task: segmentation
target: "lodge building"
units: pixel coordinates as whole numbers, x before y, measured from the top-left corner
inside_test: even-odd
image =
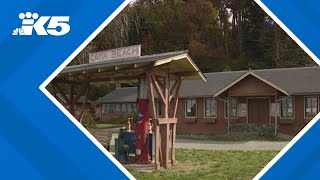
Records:
[[[241,71],[206,73],[207,82],[196,80],[183,81],[181,86],[177,114],[178,121],[177,126],[177,133],[198,134],[227,134],[230,123],[247,124],[258,124],[275,125],[278,132],[289,135],[296,135],[319,111],[320,79],[320,67],[302,67],[300,68],[289,68]],[[96,116],[103,120],[126,118],[131,114],[136,112],[137,87],[127,87],[125,88],[118,88],[105,96],[100,98],[95,102]],[[160,118],[163,111],[161,103],[157,103],[157,113]]]

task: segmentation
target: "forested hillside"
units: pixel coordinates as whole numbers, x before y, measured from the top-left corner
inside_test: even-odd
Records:
[[[142,44],[142,55],[182,50],[188,50],[191,56],[203,72],[215,72],[235,70],[277,68],[287,67],[310,66],[315,65],[314,61],[278,26],[273,22],[253,0],[137,0],[122,11],[75,59],[72,64],[88,63],[88,53],[131,45]],[[103,96],[113,89],[115,85],[101,85],[99,86],[93,86],[90,90],[90,98],[95,100],[99,97]],[[123,84],[123,86],[133,86],[129,84]]]
[[[287,67],[308,66],[315,64],[308,56],[282,29],[275,24],[253,0],[136,0],[116,17],[94,40],[75,60],[73,63],[82,63],[87,61],[87,53],[130,45],[141,44],[143,55],[187,49],[194,60],[201,69],[205,72],[233,70]]]

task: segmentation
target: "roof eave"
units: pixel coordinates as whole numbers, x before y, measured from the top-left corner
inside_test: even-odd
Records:
[[[191,64],[193,68],[195,73],[198,75],[199,79],[201,79],[205,82],[206,82],[206,78],[205,76],[200,70],[189,55],[186,53],[183,54],[168,58],[155,61],[154,66],[155,67],[167,64],[168,63],[172,63],[170,62],[183,59],[187,59],[190,64]],[[187,78],[187,76],[184,77]]]
[[[226,86],[216,93],[215,92],[214,97],[218,97],[220,95],[228,89],[232,87],[232,86],[236,84],[246,77],[250,75],[254,76],[255,77],[265,83],[278,90],[284,94],[288,96],[291,96],[289,92],[283,89],[271,82],[259,76],[252,71],[250,70],[247,71],[247,72],[232,82],[230,83]]]

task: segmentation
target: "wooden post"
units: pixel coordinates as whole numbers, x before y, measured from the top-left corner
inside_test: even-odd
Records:
[[[175,151],[176,125],[177,122],[176,115],[178,104],[178,97],[179,91],[181,84],[181,78],[163,71],[153,69],[147,72],[147,82],[149,90],[152,105],[154,120],[154,125],[155,137],[156,141],[155,154],[155,165],[157,169],[160,169],[161,167],[168,168],[169,164],[169,157],[171,161],[170,165],[175,165]],[[158,101],[162,102],[164,106],[164,113],[163,118],[157,117],[156,101],[155,100],[154,90],[156,90],[158,97]],[[170,106],[173,99],[174,110],[170,112]],[[171,87],[170,83],[171,79],[175,81],[174,85]],[[158,79],[161,78],[161,80]]]
[[[85,109],[87,105],[88,96],[89,90],[89,86],[86,90],[85,94],[85,98],[81,108],[81,111],[79,115],[78,114],[78,119],[82,125],[82,121],[84,117],[85,113]]]
[[[138,99],[146,99],[148,98],[147,85],[148,87],[147,83],[147,79],[146,74],[145,76],[141,76],[139,79],[138,94]]]
[[[74,116],[75,116],[74,103],[74,85],[72,84],[70,84],[70,88],[69,99],[69,104],[68,102],[69,106],[69,112]]]
[[[70,89],[69,100],[68,105],[69,103],[69,111],[73,116],[77,118],[78,117],[78,121],[80,121],[81,113],[80,113],[79,117],[77,115],[75,111],[75,107],[74,107],[77,102],[80,98],[82,96],[88,91],[89,85],[89,80],[83,80],[80,85],[80,86],[77,87],[77,92],[75,95],[75,84],[70,84]]]
[[[171,144],[172,142],[171,147],[171,163],[173,167],[176,163],[175,156],[175,148],[176,132],[176,124],[172,124],[172,139]],[[174,105],[175,105],[173,114],[173,118],[176,118],[176,116],[179,100],[179,93],[181,85],[182,80],[176,80],[176,83],[178,83],[175,90],[174,101]]]
[[[169,134],[170,130],[169,128],[169,124],[163,124],[165,125],[160,125],[162,126],[161,131],[163,141],[162,142],[162,147],[164,158],[164,168],[168,168],[169,160]],[[169,117],[169,104],[170,106],[169,97],[169,87],[170,89],[169,79],[167,76],[164,80],[164,84],[165,100],[165,107],[164,105],[165,110],[164,115],[165,119],[168,119]]]
[[[171,144],[172,142],[171,147],[171,162],[172,166],[175,166],[176,165],[175,154],[175,148],[176,132],[176,124],[172,124],[172,139]]]
[[[155,167],[158,171],[159,170],[161,166],[160,159],[160,141],[161,143],[160,134],[160,128],[157,121],[156,105],[155,101],[154,88],[152,75],[149,71],[147,74],[146,72],[146,79],[148,87],[148,90],[149,92],[152,105],[153,115],[154,119],[153,120],[153,124],[155,140],[155,151],[154,149],[155,155],[154,159],[155,163]]]

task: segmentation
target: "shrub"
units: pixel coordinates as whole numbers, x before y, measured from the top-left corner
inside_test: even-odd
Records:
[[[82,125],[86,128],[95,128],[96,120],[95,116],[91,114],[88,114],[84,115],[84,116],[82,120]]]

